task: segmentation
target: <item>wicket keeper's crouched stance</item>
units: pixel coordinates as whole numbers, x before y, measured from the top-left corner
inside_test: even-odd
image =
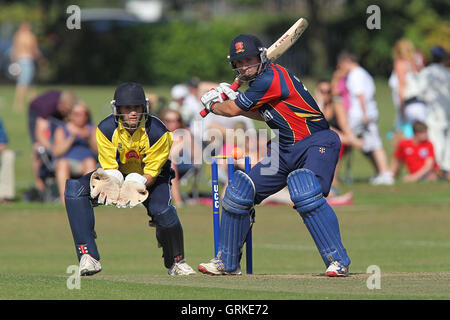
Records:
[[[120,208],[133,207],[140,203],[144,205],[156,228],[156,237],[163,250],[164,264],[170,275],[188,275],[196,273],[184,260],[183,230],[175,208],[170,203],[170,182],[174,175],[168,158],[173,136],[159,119],[149,114],[149,105],[143,89],[139,84],[128,82],[117,86],[112,103],[113,113],[98,124],[96,135],[98,145],[99,161],[101,168],[78,179],[70,179],[66,181],[65,196],[66,209],[75,244],[77,256],[80,262],[80,275],[92,275],[101,271],[100,256],[95,242],[96,234],[94,230],[95,221],[93,207],[99,204],[114,205]]]
[[[228,84],[223,83],[217,88],[211,90],[202,96],[201,100],[206,109],[216,114],[230,117],[240,115],[266,122],[270,128],[278,130],[278,146],[273,141],[269,146],[269,156],[275,152],[279,153],[279,166],[272,175],[263,172],[272,165],[264,159],[253,167],[249,175],[237,170],[226,190],[222,205],[219,252],[217,256],[208,263],[203,263],[198,266],[199,272],[214,275],[241,274],[240,266],[241,250],[251,225],[254,204],[258,204],[268,196],[277,192],[287,185],[295,208],[302,218],[314,241],[325,264],[327,276],[347,276],[350,260],[341,241],[338,220],[335,213],[325,199],[329,192],[337,161],[341,144],[337,135],[332,131],[315,101],[300,80],[282,67],[272,63],[266,57],[266,49],[256,36],[243,34],[233,39],[230,46],[229,59],[233,69],[237,71],[240,80],[249,82],[249,88],[244,92],[236,92],[230,89]],[[221,97],[222,92],[229,98],[225,100]]]

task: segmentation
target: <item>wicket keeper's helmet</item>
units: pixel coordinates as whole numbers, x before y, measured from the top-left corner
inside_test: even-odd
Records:
[[[143,112],[141,115],[141,120],[146,118],[149,113],[149,102],[141,85],[137,83],[131,82],[126,82],[119,85],[116,89],[114,94],[114,98],[111,102],[112,110],[115,117],[116,121],[119,121],[121,115],[118,111],[117,107],[122,106],[143,105]],[[121,122],[125,128],[127,128],[125,123]]]
[[[241,59],[256,56],[260,58],[260,66],[257,72],[253,78],[257,76],[262,70],[268,60],[267,57],[267,48],[265,48],[261,40],[257,37],[253,35],[249,34],[241,34],[232,40],[230,45],[228,58],[233,70],[236,70],[235,61]],[[240,80],[248,81],[253,79],[242,79]]]

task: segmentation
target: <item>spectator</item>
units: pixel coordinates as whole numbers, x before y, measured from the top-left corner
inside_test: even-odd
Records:
[[[179,110],[181,115],[184,122],[189,128],[195,140],[200,144],[203,140],[204,128],[207,128],[207,124],[208,120],[204,119],[200,116],[200,112],[203,108],[203,107],[197,95],[198,91],[197,82],[191,80],[186,84],[180,84],[176,85],[172,88],[171,95],[173,100],[177,102],[172,109]]]
[[[8,139],[5,128],[4,128],[2,119],[0,117],[0,203],[4,204],[8,203],[15,198],[15,154],[12,150],[8,149]]]
[[[396,112],[394,127],[394,146],[400,137],[411,137],[412,133],[412,123],[415,121],[426,121],[426,105],[417,97],[418,93],[413,81],[417,73],[423,65],[420,58],[418,60],[419,54],[410,40],[402,38],[397,41],[393,49],[393,70],[389,79],[389,85],[392,90],[392,96]]]
[[[343,69],[338,63],[338,65],[332,76],[331,84],[333,100],[340,102],[344,107],[347,113],[350,108],[350,101],[349,92],[346,86],[347,79]]]
[[[166,107],[167,103],[166,98],[158,95],[146,92],[145,93],[146,98],[149,102],[150,113],[155,116],[162,112],[162,110]]]
[[[84,102],[78,102],[71,111],[68,117],[68,121],[64,124],[56,128],[53,141],[52,149],[52,153],[55,159],[54,167],[57,184],[61,201],[64,202],[65,181],[71,177],[80,177],[97,169],[97,144],[95,134],[95,127],[92,123],[90,111]]]
[[[425,123],[417,121],[413,125],[414,136],[409,139],[404,139],[400,140],[396,148],[392,161],[391,168],[396,178],[399,174],[404,163],[405,164],[409,172],[408,174],[403,176],[403,182],[432,181],[436,180],[437,176],[435,170],[437,169],[433,145],[428,139],[427,127]]]
[[[13,110],[19,112],[23,111],[25,100],[28,96],[34,95],[34,91],[31,87],[35,74],[35,62],[43,60],[41,53],[38,46],[38,42],[36,37],[32,30],[29,22],[25,21],[21,25],[13,37],[13,43],[11,53],[11,62],[18,67],[16,87]]]
[[[174,108],[178,110],[182,116],[183,122],[189,126],[191,126],[191,124],[194,120],[199,118],[200,116],[199,114],[202,109],[201,103],[195,96],[190,93],[187,85],[183,84],[178,84],[173,86],[171,90],[171,96],[173,100],[177,103]]]
[[[347,117],[348,117],[346,109],[342,103],[333,99],[331,84],[328,80],[322,80],[317,84],[315,98],[322,112],[329,123],[332,130],[333,130],[339,135],[341,142],[344,146],[351,146],[359,148],[357,149],[362,149],[363,141],[355,136],[349,127]]]
[[[349,148],[354,147],[362,151],[363,143],[362,139],[356,137],[353,133],[348,124],[347,116],[347,112],[343,104],[340,99],[333,99],[333,93],[332,86],[330,82],[326,80],[322,80],[317,83],[315,94],[315,99],[325,117],[329,123],[331,129],[337,133],[341,141],[341,149],[338,162],[336,168],[331,190],[327,199],[331,205],[330,201],[340,199],[345,199],[347,203],[352,201],[352,193],[349,193],[338,197],[339,175],[339,169],[342,157]]]
[[[32,167],[35,180],[35,186],[38,192],[43,192],[45,188],[45,180],[40,172],[43,165],[43,157],[51,157],[52,141],[52,136],[56,126],[63,123],[76,101],[75,95],[69,91],[62,91],[52,90],[44,93],[33,100],[30,104],[28,112],[28,121],[29,131],[33,147],[32,158]]]
[[[342,52],[338,58],[339,68],[343,68],[343,72],[347,75],[347,81],[346,85],[350,94],[350,107],[348,115],[349,127],[356,136],[363,138],[363,144],[362,151],[371,157],[376,170],[376,176],[370,179],[370,183],[376,185],[392,185],[394,181],[392,174],[389,169],[387,157],[382,145],[382,141],[379,134],[377,122],[378,118],[378,110],[375,98],[375,84],[371,75],[363,68],[359,64],[356,58],[353,54],[346,52]]]
[[[166,126],[168,130],[172,132],[173,136],[173,141],[169,156],[172,168],[175,172],[175,178],[171,180],[172,185],[171,190],[172,199],[175,206],[180,207],[184,203],[179,184],[181,178],[190,170],[195,170],[192,159],[194,148],[194,140],[191,131],[186,126],[182,120],[181,114],[176,110],[166,109],[158,116]]]
[[[219,84],[215,82],[207,81],[203,81],[201,80],[197,77],[193,77],[187,82],[189,89],[190,93],[196,97],[199,102],[201,98],[207,91],[208,91],[212,88],[216,88]]]
[[[435,148],[436,160],[438,165],[443,172],[446,179],[450,179],[450,89],[450,55],[442,46],[434,46],[431,51],[433,59],[432,63],[420,71],[416,79],[416,83],[420,94],[420,98],[426,102],[428,110],[428,114],[426,122],[428,129],[429,138]]]

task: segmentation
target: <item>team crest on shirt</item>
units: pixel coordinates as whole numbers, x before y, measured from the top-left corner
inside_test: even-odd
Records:
[[[319,150],[320,153],[323,154],[325,153],[325,147],[320,147]]]
[[[134,150],[131,150],[125,154],[125,157],[128,159],[134,158],[138,159],[140,158],[138,153]]]
[[[424,148],[421,148],[419,151],[419,153],[420,157],[424,159],[428,157],[429,151],[428,153],[428,149]]]
[[[238,53],[245,52],[244,45],[242,41],[238,42],[236,42],[235,45],[235,49],[236,49],[235,53],[237,54]]]

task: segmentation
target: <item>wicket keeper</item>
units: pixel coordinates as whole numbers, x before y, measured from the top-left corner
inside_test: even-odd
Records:
[[[326,275],[336,277],[347,276],[350,260],[342,243],[336,214],[325,199],[329,192],[339,154],[341,143],[336,133],[330,129],[329,125],[312,96],[301,81],[282,66],[274,64],[266,57],[267,50],[255,35],[242,34],[231,41],[228,58],[233,70],[237,71],[240,80],[248,82],[249,88],[244,92],[236,92],[230,89],[228,84],[224,83],[204,94],[200,100],[209,112],[228,117],[243,115],[256,120],[265,121],[271,129],[278,131],[278,143],[271,141],[268,146],[268,158],[275,152],[279,153],[279,165],[273,174],[266,174],[263,169],[271,166],[270,161],[263,160],[255,165],[248,175],[241,171],[236,171],[226,190],[222,205],[219,252],[210,262],[200,264],[197,269],[203,273],[213,275],[241,274],[240,265],[242,247],[252,224],[253,206],[287,186],[295,208],[301,216],[315,243],[326,268]],[[227,96],[227,100],[222,99],[222,92]]]
[[[163,251],[164,263],[170,275],[188,275],[196,273],[184,260],[184,242],[182,226],[174,206],[170,205],[171,198],[170,191],[171,179],[175,176],[168,158],[172,142],[172,134],[159,119],[149,114],[149,104],[142,87],[138,83],[126,82],[117,87],[111,104],[113,113],[99,123],[96,131],[100,168],[78,179],[67,179],[65,190],[65,205],[74,240],[77,256],[80,263],[80,275],[89,276],[101,271],[100,256],[96,244],[95,221],[93,207],[99,204],[112,205],[119,208],[132,207],[142,203],[152,219],[151,224],[156,227],[156,238]]]

